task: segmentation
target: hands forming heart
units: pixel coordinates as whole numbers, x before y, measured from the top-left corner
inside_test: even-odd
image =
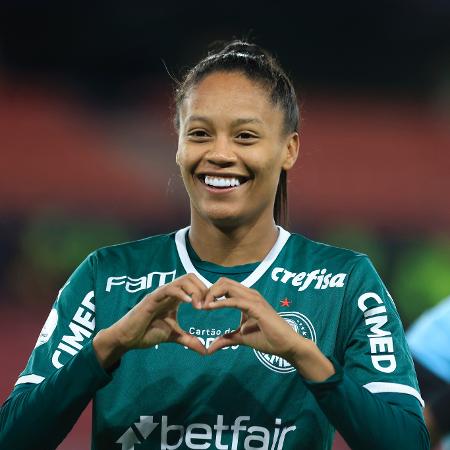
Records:
[[[110,327],[100,331],[93,340],[93,346],[100,364],[105,368],[113,366],[123,354],[132,349],[148,348],[164,342],[175,342],[203,355],[211,354],[224,347],[236,345],[245,345],[262,352],[279,356],[294,365],[304,378],[316,381],[324,380],[334,373],[334,367],[313,342],[300,336],[291,327],[256,290],[248,288],[237,282],[226,278],[221,278],[208,289],[194,274],[187,274],[170,283],[160,287],[146,296],[122,318]],[[198,339],[181,328],[177,318],[180,303],[191,303],[194,309],[212,311],[225,308],[235,308],[241,311],[240,326],[235,330],[216,338],[207,350]]]
[[[194,274],[187,274],[160,288],[149,294],[122,318],[107,330],[109,339],[122,354],[131,349],[146,348],[165,342],[178,343],[204,355],[211,354],[224,347],[235,345],[245,345],[266,353],[274,354],[289,360],[294,355],[294,349],[307,340],[295,332],[289,325],[256,290],[248,288],[237,282],[226,278],[221,278],[208,289]],[[219,337],[206,349],[198,339],[181,328],[177,319],[178,308],[181,303],[191,303],[195,309],[212,311],[225,308],[238,308],[241,312],[240,326],[232,332]]]

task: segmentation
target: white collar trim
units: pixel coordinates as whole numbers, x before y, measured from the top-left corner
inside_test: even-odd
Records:
[[[279,233],[277,240],[272,248],[263,260],[249,276],[240,283],[246,287],[250,287],[257,282],[273,263],[285,245],[291,234],[280,226],[277,226]],[[193,273],[204,283],[207,288],[211,287],[212,283],[210,282],[199,273],[194,266],[189,256],[186,246],[186,233],[190,230],[190,225],[176,232],[175,237],[175,241],[178,254],[186,273]]]

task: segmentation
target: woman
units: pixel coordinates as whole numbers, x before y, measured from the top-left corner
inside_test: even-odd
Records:
[[[191,226],[173,233],[97,250],[84,261],[61,290],[27,366],[2,410],[1,448],[54,448],[64,437],[90,399],[94,398],[93,425],[93,449],[102,449],[325,449],[331,447],[334,427],[338,429],[353,449],[421,449],[429,447],[414,370],[394,303],[366,256],[314,242],[278,227],[286,201],[286,173],[295,163],[299,149],[297,100],[291,83],[276,61],[256,45],[235,41],[199,62],[178,86],[176,122],[179,136],[177,160],[191,203]]]

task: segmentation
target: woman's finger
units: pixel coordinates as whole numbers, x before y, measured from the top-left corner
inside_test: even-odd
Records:
[[[184,333],[178,335],[174,340],[173,342],[175,342],[181,345],[185,346],[198,353],[202,355],[203,355],[207,354],[207,350],[204,346],[199,340],[198,338],[185,332],[182,332]]]
[[[157,300],[157,303],[163,303],[165,304],[179,301],[187,303],[192,303],[192,298],[183,290],[181,286],[176,285],[172,285],[167,287],[163,296]]]
[[[194,279],[189,277],[187,277],[179,281],[179,285],[183,291],[192,299],[192,304],[195,308],[200,309],[201,307],[206,290],[206,288],[202,289]]]
[[[232,297],[238,298],[239,297],[248,297],[252,291],[247,288],[241,284],[225,278],[220,278],[215,284],[211,286],[207,293],[205,297],[203,306],[206,307],[211,304],[219,300],[220,301],[223,299],[228,299]]]
[[[198,287],[199,291],[203,294],[203,296],[207,294],[208,289],[206,286],[195,274],[191,273],[187,275],[186,276]]]
[[[179,285],[174,283],[170,283],[170,284],[162,286],[146,296],[138,305],[148,306],[155,305],[163,302],[165,303],[172,298],[177,299],[175,300],[191,303],[191,299],[183,289]]]
[[[226,297],[222,299],[217,299],[208,302],[203,305],[203,309],[208,310],[214,310],[228,308],[234,308],[238,309],[248,315],[250,314],[250,309],[253,305],[248,299],[240,297]]]
[[[205,355],[207,352],[205,347],[198,338],[184,331],[176,322],[173,326],[174,329],[170,338],[168,341],[170,342],[174,342],[187,347],[194,351],[198,352],[200,354]]]
[[[207,354],[212,354],[221,349],[230,346],[239,345],[243,344],[242,340],[242,336],[240,334],[239,329],[238,329],[230,333],[225,334],[215,339],[211,344],[207,350]]]

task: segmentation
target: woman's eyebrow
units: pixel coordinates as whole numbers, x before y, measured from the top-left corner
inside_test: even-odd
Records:
[[[231,124],[233,126],[237,126],[247,124],[253,124],[251,123],[259,124],[263,125],[263,121],[258,118],[254,117],[251,117],[247,118],[239,118],[232,121]]]
[[[186,122],[189,122],[198,121],[210,123],[211,121],[208,117],[199,115],[192,115],[187,117]]]
[[[246,117],[242,118],[239,118],[235,119],[231,122],[231,126],[234,127],[247,124],[258,124],[262,125],[263,123],[264,122],[260,119],[256,117]],[[206,116],[198,115],[192,115],[187,117],[186,121],[187,123],[196,121],[208,123],[208,124],[212,123],[211,119]]]

